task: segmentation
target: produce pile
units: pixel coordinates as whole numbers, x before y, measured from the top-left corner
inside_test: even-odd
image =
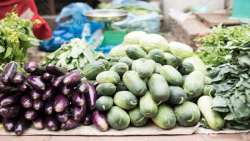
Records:
[[[250,129],[250,124],[249,120],[250,116],[249,98],[250,86],[249,75],[250,61],[250,51],[247,39],[241,40],[246,34],[239,34],[237,29],[246,28],[246,26],[227,29],[223,29],[223,33],[229,33],[225,39],[221,32],[215,32],[202,39],[204,47],[200,49],[197,55],[190,46],[177,42],[168,42],[163,36],[156,34],[149,34],[139,31],[135,31],[130,33],[125,36],[123,44],[111,50],[109,56],[102,56],[91,51],[81,39],[75,39],[65,45],[60,49],[49,56],[41,66],[34,62],[30,62],[26,64],[24,70],[27,72],[21,73],[17,71],[17,64],[13,62],[8,63],[0,75],[0,117],[4,126],[7,131],[14,131],[17,135],[21,135],[25,129],[32,126],[36,129],[42,129],[46,128],[53,131],[61,130],[70,130],[82,125],[88,125],[92,124],[101,131],[106,131],[110,128],[118,130],[122,130],[128,128],[129,126],[140,127],[153,123],[160,128],[165,129],[171,129],[177,126],[188,127],[199,125],[215,130],[222,130],[224,127],[238,129]],[[209,64],[214,67],[208,69],[201,59],[208,61],[211,49],[217,54],[216,44],[219,48],[224,46],[222,50],[225,54],[227,60],[223,60],[219,63],[211,61]],[[218,42],[213,44],[215,39],[222,39],[224,43]],[[234,35],[240,39],[235,42]],[[207,55],[200,58],[201,53]],[[214,47],[207,49],[213,45]]]
[[[59,49],[52,53],[48,55],[45,59],[43,64],[47,65],[50,64],[54,65],[58,67],[67,69],[68,70],[72,70],[77,69],[81,70],[89,63],[91,63],[98,59],[103,57],[103,55],[101,54],[96,53],[89,47],[85,41],[75,38],[77,39],[72,39],[69,43],[61,45],[63,46],[59,48]]]
[[[98,126],[98,122],[102,119],[103,114],[93,110],[95,110],[95,104],[96,94],[94,85],[86,81],[82,81],[80,73],[78,70],[67,72],[53,65],[47,65],[44,69],[34,62],[29,62],[24,68],[27,74],[17,72],[17,64],[14,62],[10,62],[5,67],[1,74],[0,89],[0,114],[5,130],[10,132],[14,131],[17,135],[21,135],[24,131],[26,129],[32,125],[36,129],[40,130],[46,128],[52,131],[56,131],[60,129],[67,130],[75,128],[81,125],[88,125],[92,123],[92,113],[94,118],[99,120],[95,121]]]
[[[208,62],[211,66],[216,66],[211,68],[209,72],[212,79],[212,84],[216,92],[214,96],[213,102],[212,106],[214,111],[218,111],[223,116],[226,121],[226,125],[228,128],[239,129],[250,129],[250,124],[249,120],[250,116],[249,98],[250,84],[249,78],[250,78],[249,70],[250,64],[250,27],[245,25],[241,26],[238,26],[226,28],[219,27],[213,32],[209,35],[201,39],[203,42],[203,47],[200,51],[201,55],[207,54],[207,56],[203,56],[203,60]],[[214,60],[210,60],[208,59],[214,56]],[[220,59],[220,61],[216,60]],[[211,48],[207,47],[210,46]]]
[[[26,52],[27,48],[32,47],[32,43],[36,40],[31,29],[32,29],[32,23],[28,20],[23,19],[19,18],[17,14],[13,13],[8,13],[4,19],[0,20],[0,65],[0,71],[1,69],[3,64],[4,64],[10,61],[14,60],[22,63],[26,57]]]
[[[130,124],[137,127],[145,126],[148,122],[153,121],[154,124],[163,129],[172,129],[177,125],[186,127],[195,126],[201,120],[201,112],[204,116],[208,126],[213,129],[218,130],[224,127],[224,121],[219,114],[211,109],[212,101],[212,97],[208,96],[201,97],[203,93],[209,94],[211,91],[206,73],[206,68],[202,61],[194,53],[192,48],[184,44],[176,42],[168,43],[162,36],[155,34],[148,34],[136,31],[128,34],[125,38],[124,44],[120,47],[112,49],[109,59],[110,69],[104,67],[102,73],[97,65],[91,64],[91,67],[84,73],[87,78],[95,80],[98,84],[96,89],[99,96],[96,102],[96,107],[99,111],[103,111],[107,112],[107,120],[109,125],[114,129],[121,130],[129,127]],[[200,101],[197,106],[197,100]]]
[[[212,30],[212,33],[204,37],[198,39],[198,40],[201,44],[202,48],[199,48],[198,53],[201,58],[205,63],[209,65],[216,66],[229,62],[233,60],[231,51],[232,51],[231,47],[246,47],[250,46],[250,26],[248,25],[240,25],[242,26],[223,27],[222,26],[216,27]]]

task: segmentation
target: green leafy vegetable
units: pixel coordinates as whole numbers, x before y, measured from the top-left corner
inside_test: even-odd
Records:
[[[248,61],[249,63],[250,48],[234,48],[231,53],[233,57],[232,58],[229,63],[223,64],[217,67],[210,71],[210,75],[212,78],[212,84],[216,91],[215,96],[213,100],[213,110],[217,111],[226,116],[224,118],[227,122],[227,126],[231,128],[238,129],[250,129],[250,120],[249,122],[250,114],[250,75]]]
[[[227,28],[221,26],[214,28],[210,34],[204,37],[198,39],[198,43],[199,41],[201,43],[201,47],[198,51],[198,53],[202,60],[207,64],[209,64],[213,66],[217,66],[221,64],[229,62],[232,56],[231,57],[230,48],[233,47],[245,47],[250,46],[250,26],[248,25],[242,25],[240,26],[227,27]]]
[[[48,55],[46,59],[44,60],[44,64],[53,64],[59,67],[61,67],[65,68],[69,70],[78,69],[82,70],[86,65],[86,64],[91,63],[100,58],[102,58],[102,56],[101,54],[97,54],[92,50],[88,46],[83,40],[77,39],[73,39],[67,44],[62,45],[62,47],[56,51]]]
[[[8,62],[11,61],[23,62],[25,60],[26,56],[26,51],[28,48],[33,46],[32,43],[36,41],[31,29],[32,29],[32,25],[31,21],[19,18],[17,14],[13,13],[8,13],[5,18],[0,21],[0,64],[3,64]]]

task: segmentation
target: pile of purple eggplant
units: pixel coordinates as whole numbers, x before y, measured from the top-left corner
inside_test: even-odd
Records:
[[[104,131],[108,130],[108,125],[104,114],[95,110],[95,102],[97,98],[95,87],[92,83],[82,80],[80,72],[81,71],[75,70],[68,72],[53,65],[44,66],[42,67],[33,61],[26,64],[24,69],[27,73],[21,73],[17,71],[17,64],[14,62],[10,62],[5,67],[3,71],[0,75],[0,118],[6,131],[14,132],[18,135],[22,135],[24,131],[30,127],[40,130],[46,128],[51,131],[64,130],[70,130],[82,125],[89,125],[94,123],[98,129]]]

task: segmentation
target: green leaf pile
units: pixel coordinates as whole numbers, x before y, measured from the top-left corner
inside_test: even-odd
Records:
[[[212,30],[211,34],[208,35],[198,39],[196,40],[201,43],[201,48],[199,48],[198,53],[201,58],[205,63],[213,66],[217,66],[221,64],[226,63],[230,61],[232,56],[231,57],[230,48],[233,47],[246,47],[250,46],[250,26],[248,25],[243,25],[239,26],[225,27],[220,26],[216,27]]]
[[[250,48],[235,48],[231,50],[232,58],[229,63],[223,64],[215,68],[210,71],[210,75],[212,79],[212,84],[216,90],[215,96],[213,102],[213,110],[220,112],[223,115],[225,115],[224,119],[227,121],[227,125],[229,128],[240,129],[250,129],[250,120],[249,122],[250,116],[250,74],[249,70],[250,66]]]
[[[102,57],[102,54],[98,54],[93,51],[86,43],[86,42],[80,39],[72,39],[69,43],[62,45],[62,47],[54,52],[48,55],[46,59],[44,60],[44,64],[53,64],[59,67],[65,68],[69,70],[77,69],[82,70],[85,66],[85,65],[93,62],[98,59]]]
[[[36,40],[32,32],[32,25],[31,21],[19,18],[17,14],[13,13],[8,13],[5,18],[0,21],[0,64],[3,64],[7,62],[12,61],[23,62],[26,57],[26,52],[27,48],[32,47],[32,42]]]

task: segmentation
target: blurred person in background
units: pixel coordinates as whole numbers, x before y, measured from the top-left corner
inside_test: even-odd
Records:
[[[0,10],[1,8],[0,15],[0,19],[3,19],[8,12],[15,12],[22,18],[31,20],[33,24],[33,28],[32,29],[34,34],[38,39],[43,40],[50,38],[52,33],[51,29],[47,23],[38,13],[38,11],[35,3],[34,0],[0,0]]]

